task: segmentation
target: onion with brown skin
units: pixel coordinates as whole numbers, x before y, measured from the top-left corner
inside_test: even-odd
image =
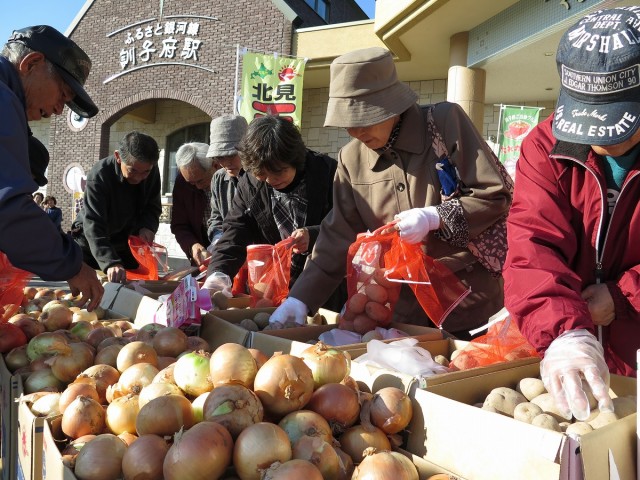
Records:
[[[119,353],[123,346],[115,344],[104,348],[98,351],[93,361],[97,364],[104,364],[109,365],[115,368],[117,364],[117,357]]]
[[[52,372],[50,368],[41,368],[41,369],[34,371],[28,375],[24,382],[23,388],[25,394],[33,393],[38,391],[61,392],[65,387],[65,383],[59,380]]]
[[[172,436],[182,428],[187,429],[191,428],[195,423],[195,417],[190,402],[186,397],[179,395],[166,395],[151,400],[140,408],[136,421],[136,430],[139,436],[147,434],[154,434],[162,436]]]
[[[181,329],[174,327],[166,327],[158,331],[152,340],[153,347],[159,356],[177,357],[181,353],[187,349],[187,336]]]
[[[293,459],[283,463],[276,462],[263,472],[262,480],[298,480],[302,479],[307,480],[323,480],[323,476],[320,470],[315,465],[308,461],[303,459]]]
[[[309,401],[313,392],[313,378],[310,368],[298,357],[285,354],[281,355],[275,355],[268,360],[258,372],[254,381],[254,391],[262,403],[266,413],[278,420],[290,412],[304,408]]]
[[[386,387],[377,391],[373,396],[371,401],[370,412],[371,423],[383,431],[388,434],[394,434],[399,432],[405,428],[411,420],[413,411],[411,400],[403,391],[395,387]]]
[[[67,407],[62,417],[61,429],[70,438],[75,439],[84,435],[93,434],[97,435],[103,433],[105,428],[105,410],[98,402],[91,398],[80,395],[73,400]]]
[[[103,349],[110,346],[115,345],[123,346],[131,342],[130,340],[125,338],[116,336],[117,337],[110,337],[106,338],[99,343],[96,348],[96,351],[99,352]]]
[[[166,327],[163,325],[155,323],[150,323],[144,325],[138,329],[137,337],[137,341],[148,342],[151,344],[154,337],[158,332]]]
[[[44,324],[40,322],[32,317],[26,314],[21,313],[13,316],[9,318],[8,322],[20,328],[29,340],[37,335],[46,331]]]
[[[71,351],[68,340],[65,336],[57,332],[44,332],[37,335],[30,340],[27,345],[27,354],[30,360],[33,361],[43,357],[48,357],[57,354],[69,354]]]
[[[158,358],[158,364],[157,366],[160,371],[176,362],[178,360],[174,357],[160,356]]]
[[[278,424],[287,434],[293,447],[302,436],[318,437],[331,444],[333,438],[331,428],[327,421],[319,414],[310,410],[298,410],[288,414],[280,420]]]
[[[386,480],[390,479],[399,480],[419,480],[418,471],[411,461],[400,453],[387,451],[379,451],[374,448],[365,449],[363,461],[356,467],[351,480]]]
[[[318,388],[313,394],[306,408],[319,414],[328,421],[334,435],[338,436],[347,428],[355,424],[358,419],[360,412],[359,396],[353,389],[343,384],[337,383],[329,383]]]
[[[66,329],[71,325],[73,313],[67,306],[60,303],[49,306],[49,304],[45,305],[39,319],[44,325],[46,330],[52,332],[61,329]]]
[[[117,383],[120,377],[120,372],[115,368],[109,365],[97,364],[84,370],[76,379],[73,383],[90,383],[95,386],[99,396],[101,404],[107,404],[106,391],[108,387]]]
[[[373,447],[379,450],[391,450],[391,445],[385,433],[376,427],[372,427],[368,428],[362,425],[356,425],[347,429],[338,439],[342,450],[353,459],[354,464],[358,464],[362,461],[364,452],[368,447]]]
[[[128,395],[116,399],[109,404],[106,410],[106,415],[105,422],[109,432],[118,435],[126,432],[132,434],[136,434],[136,419],[140,408],[138,395]]]
[[[248,388],[252,388],[257,371],[257,365],[251,353],[246,347],[235,343],[227,343],[220,346],[211,354],[210,363],[210,377],[214,387],[224,384],[234,383],[238,383]]]
[[[66,384],[73,381],[80,373],[94,364],[94,351],[90,346],[83,342],[69,344],[71,351],[68,355],[59,354],[55,356],[47,361],[50,365],[53,373],[56,377]]]
[[[124,394],[131,394],[138,395],[144,387],[152,383],[153,378],[158,374],[158,369],[153,365],[149,363],[137,363],[130,366],[120,374],[120,378],[118,382],[119,388]]]
[[[167,441],[163,438],[157,435],[148,434],[140,437],[132,444],[128,447],[123,457],[122,464],[123,475],[125,480],[161,479],[163,474],[163,463],[169,448]]]
[[[61,394],[58,406],[60,414],[63,414],[69,404],[79,396],[83,396],[91,398],[100,403],[100,399],[97,391],[94,385],[87,383],[72,383],[67,386]]]
[[[236,440],[233,452],[233,464],[239,477],[243,480],[261,480],[261,470],[266,469],[276,461],[285,462],[291,459],[292,452],[289,440],[285,432],[277,425],[265,422],[260,422],[245,428],[240,434]]]
[[[319,469],[324,480],[341,480],[345,476],[344,466],[340,457],[334,448],[330,443],[319,437],[311,437],[304,435],[294,444],[292,454],[293,459],[300,459],[308,461]]]
[[[257,349],[252,348],[248,348],[248,350],[251,354],[256,362],[257,368],[260,369],[269,358],[269,357],[259,350]]]
[[[127,448],[124,442],[115,435],[109,433],[98,435],[81,449],[76,458],[74,473],[78,480],[115,480],[121,478],[122,474],[122,461]]]
[[[81,321],[73,322],[72,323],[69,328],[70,332],[77,336],[80,340],[85,341],[88,335],[94,328],[92,324],[86,321],[82,320]]]
[[[97,327],[89,331],[84,341],[89,344],[95,348],[104,340],[108,338],[112,338],[116,336],[114,331],[106,327]]]
[[[161,370],[159,372],[153,380],[152,383],[170,383],[175,384],[175,380],[173,374],[175,366],[175,362],[170,365],[165,367]]]
[[[139,395],[139,399],[138,399],[140,408],[153,399],[166,395],[180,395],[184,396],[184,394],[175,384],[165,383],[152,383],[143,387]]]
[[[233,448],[233,441],[229,433],[224,426],[215,422],[204,421],[194,425],[190,430],[180,432],[175,435],[174,442],[165,456],[163,467],[164,480],[174,480],[220,478],[231,463]]]
[[[211,348],[207,341],[202,338],[198,336],[189,336],[187,339],[187,346],[186,351],[198,351],[211,352]]]
[[[203,405],[203,420],[208,421],[213,421],[222,424],[229,432],[234,440],[247,427],[263,420],[264,411],[261,403],[255,393],[243,385],[237,384],[216,386],[209,394]]]
[[[135,442],[138,438],[138,436],[134,434],[128,432],[124,432],[118,435],[117,435],[119,439],[121,439],[127,446],[128,447]]]
[[[350,372],[350,357],[348,353],[331,347],[321,342],[319,342],[314,345],[304,350],[300,356],[311,370],[314,378],[314,388],[316,389],[325,384],[332,383],[340,383]]]
[[[121,372],[123,372],[132,365],[140,363],[148,363],[157,367],[157,354],[151,345],[141,341],[134,341],[123,346],[118,355],[117,362],[117,369]]]
[[[26,352],[27,344],[20,346],[16,347],[7,352],[4,357],[5,363],[9,371],[13,373],[20,368],[28,366],[30,362]]]

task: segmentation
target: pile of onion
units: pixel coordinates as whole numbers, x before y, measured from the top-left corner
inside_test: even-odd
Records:
[[[348,353],[334,348],[327,345],[322,342],[319,342],[314,345],[304,350],[300,355],[304,362],[311,370],[314,381],[314,386],[316,389],[325,384],[330,383],[340,383],[350,372],[350,357]]]
[[[370,418],[372,424],[388,434],[395,434],[406,428],[410,421],[413,413],[411,400],[403,391],[395,387],[386,387],[379,390],[373,395],[370,408]]]
[[[219,423],[227,428],[232,437],[236,438],[246,427],[262,421],[264,412],[262,404],[254,392],[242,385],[238,384],[231,384],[216,386],[208,395],[203,406],[203,420],[212,421]]]
[[[256,362],[252,354],[247,348],[241,345],[233,343],[227,343],[220,346],[211,354],[210,363],[210,376],[214,387],[223,384],[234,383],[238,383],[248,388],[253,388],[254,380],[258,370]]]
[[[363,461],[356,467],[351,480],[386,480],[390,479],[397,480],[419,480],[419,476],[415,465],[406,457],[398,452],[384,451],[378,451],[374,448],[365,449]]]
[[[286,433],[277,425],[265,422],[260,422],[245,428],[238,437],[235,443],[233,453],[233,464],[239,477],[243,480],[261,480],[261,471],[266,469],[276,461],[283,463],[291,459],[292,453],[291,445]]]
[[[126,452],[127,447],[121,439],[112,434],[100,434],[83,446],[76,458],[74,472],[75,476],[80,480],[112,480],[122,477],[122,470],[123,458]]]

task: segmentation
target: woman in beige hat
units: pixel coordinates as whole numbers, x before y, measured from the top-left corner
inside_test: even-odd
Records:
[[[348,248],[358,233],[374,230],[394,220],[402,238],[410,242],[424,242],[428,254],[444,263],[471,289],[471,293],[445,320],[443,328],[464,338],[466,331],[482,324],[504,305],[500,271],[506,250],[505,244],[480,245],[479,235],[505,218],[511,203],[511,181],[491,150],[462,109],[456,104],[445,102],[422,107],[416,104],[417,96],[405,83],[399,82],[391,53],[382,47],[352,51],[335,59],[331,66],[330,97],[324,126],[344,127],[353,138],[340,152],[334,187],[333,210],[323,222],[313,253],[287,299],[271,317],[272,321],[302,320],[304,316],[315,311],[345,275],[345,262]],[[394,321],[431,325],[410,289],[404,288],[395,308]],[[453,166],[450,170],[455,187],[451,192],[441,180],[436,164],[448,165],[445,155]]]

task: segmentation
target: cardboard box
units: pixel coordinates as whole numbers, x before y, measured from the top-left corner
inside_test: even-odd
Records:
[[[41,471],[41,476],[42,480],[78,480],[72,470],[65,466],[62,462],[62,456],[58,445],[66,443],[60,427],[62,415],[45,419],[43,427],[43,443]]]
[[[427,480],[434,475],[439,474],[446,474],[458,480],[465,480],[460,477],[455,476],[449,471],[440,466],[437,465],[422,458],[416,456],[405,450],[400,448],[397,448],[393,450],[402,454],[411,460],[414,465],[415,465],[418,472],[419,480]]]
[[[128,288],[121,284],[108,282],[104,285],[105,291],[101,304],[101,306],[116,315],[120,315],[129,319],[138,327],[153,322],[155,314],[162,304],[156,300]]]
[[[533,363],[430,386],[428,390],[416,389],[414,393],[414,409],[412,421],[408,428],[407,451],[443,467],[460,476],[477,480],[517,479],[521,480],[572,479],[599,480],[619,478],[609,474],[614,464],[622,479],[634,478],[636,473],[636,427],[637,413],[582,436],[579,442],[561,433],[547,430],[472,406],[477,402],[481,402],[493,388],[504,386],[514,388],[521,378],[539,376],[539,363]],[[616,396],[635,394],[637,386],[635,379],[613,375],[610,387]]]
[[[135,291],[145,296],[156,299],[163,295],[169,295],[177,288],[180,283],[180,280],[137,280],[126,283],[124,287]]]
[[[6,366],[2,355],[0,355],[0,434],[1,438],[0,445],[0,462],[2,473],[1,480],[13,480],[16,478],[15,467],[17,440],[17,403],[13,400],[21,395],[21,384],[18,380],[18,376],[13,376]]]
[[[20,480],[42,480],[42,461],[44,418],[35,416],[31,411],[23,396],[21,396],[18,405],[17,438],[17,449],[16,478]],[[20,387],[22,387],[22,381],[19,379]]]

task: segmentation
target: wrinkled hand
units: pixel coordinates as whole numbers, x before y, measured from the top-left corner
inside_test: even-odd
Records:
[[[81,296],[78,302],[78,306],[82,307],[86,305],[86,309],[91,311],[98,307],[102,298],[104,293],[104,289],[98,278],[96,271],[83,262],[80,271],[74,276],[68,280],[68,282],[71,292],[74,297],[80,294]]]
[[[294,241],[292,248],[293,252],[297,254],[304,253],[308,252],[310,239],[310,236],[307,228],[301,228],[293,231],[291,237]]]
[[[155,235],[155,234],[152,230],[145,228],[141,228],[138,233],[138,236],[145,241],[150,244],[154,241]]]
[[[305,324],[308,313],[308,307],[301,301],[293,297],[288,297],[282,303],[272,314],[269,320],[270,324],[276,322],[284,324],[285,323],[294,321],[299,324]]]
[[[615,307],[613,299],[606,284],[594,284],[588,286],[582,291],[581,296],[583,299],[587,301],[589,310],[594,324],[599,325],[608,326],[615,318]]]
[[[203,265],[206,260],[211,256],[210,254],[204,246],[196,242],[191,248],[191,255],[197,266]]]
[[[393,217],[399,221],[395,225],[395,229],[399,230],[401,239],[409,243],[420,243],[430,231],[440,228],[440,217],[436,208],[432,207],[416,208],[401,212]]]
[[[226,296],[231,297],[232,280],[229,276],[222,272],[216,271],[207,277],[203,285],[203,288],[209,290],[211,293],[219,291],[223,292]]]
[[[564,417],[570,420],[572,415],[578,420],[585,420],[590,414],[589,403],[585,391],[585,387],[589,388],[597,401],[600,411],[613,412],[613,404],[609,394],[609,371],[604,359],[603,348],[595,337],[588,330],[580,329],[567,331],[551,342],[540,365],[541,377],[548,392],[552,394],[557,407]]]
[[[106,274],[107,274],[107,278],[109,282],[120,283],[124,283],[126,280],[126,271],[124,267],[120,264],[116,264],[108,268]]]

